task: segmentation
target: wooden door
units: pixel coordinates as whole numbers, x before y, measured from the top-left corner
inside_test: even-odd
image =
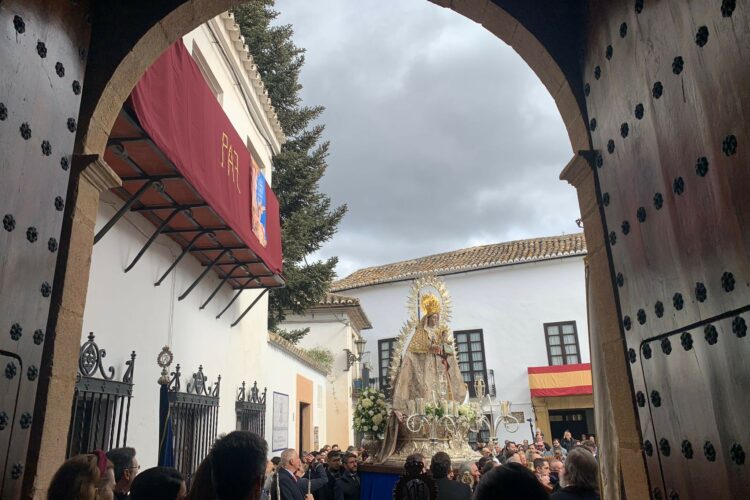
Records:
[[[42,351],[51,335],[47,323],[54,286],[54,279],[80,102],[87,51],[89,32],[87,2],[26,0],[0,2],[0,148],[0,216],[4,224],[0,232],[0,378],[0,498],[19,498],[22,485],[33,418]]]
[[[612,277],[633,384],[652,496],[656,498],[745,498],[750,487],[750,470],[745,458],[750,446],[746,415],[750,414],[750,338],[746,337],[750,315],[750,67],[750,8],[738,1],[640,1],[589,2],[583,76],[590,133],[597,154],[593,163],[605,225]]]

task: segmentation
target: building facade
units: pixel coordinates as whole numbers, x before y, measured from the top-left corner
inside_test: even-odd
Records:
[[[358,391],[365,385],[362,374],[362,354],[358,352],[358,342],[364,341],[365,331],[372,327],[358,300],[352,297],[330,293],[316,306],[311,308],[303,315],[289,314],[280,326],[287,330],[310,328],[309,332],[300,342],[301,347],[327,350],[332,356],[332,360],[326,386],[326,413],[327,444],[338,444],[342,449],[359,444],[352,427],[353,417]],[[371,351],[375,346],[367,346]]]
[[[69,455],[87,447],[108,448],[126,444],[135,448],[143,468],[156,465],[164,460],[159,444],[165,436],[159,382],[168,387],[174,460],[183,473],[191,474],[217,436],[242,427],[263,434],[273,455],[289,447],[311,449],[326,440],[326,369],[303,351],[267,331],[268,290],[283,283],[283,277],[264,254],[280,237],[271,204],[272,159],[285,139],[255,66],[231,15],[224,12],[187,34],[148,70],[121,111],[104,159],[119,176],[123,187],[101,194],[95,230],[99,234],[93,251],[83,325],[81,367],[101,364],[102,370],[80,370],[69,437]],[[193,128],[221,122],[225,128],[201,130],[201,135],[215,134],[216,161],[205,166],[217,169],[210,177],[226,183],[240,195],[252,190],[252,211],[261,197],[263,218],[253,220],[253,233],[260,245],[253,246],[222,210],[222,202],[186,172],[177,149],[189,148],[190,156],[200,156],[200,142],[177,145],[148,127],[148,100],[142,96],[160,85],[149,81],[164,63],[181,78],[193,78],[190,108],[209,109],[218,117],[210,121],[202,114],[195,116]],[[127,391],[131,397],[116,402],[115,395],[88,392],[113,368],[115,381],[130,383],[110,389]],[[141,168],[149,174],[135,180],[124,174],[125,168]],[[158,182],[138,197],[137,189],[155,178]],[[162,198],[177,200],[167,208]],[[257,221],[262,221],[261,233],[255,232]],[[198,102],[206,94],[211,102]]]
[[[357,271],[332,285],[333,292],[356,297],[374,325],[365,335],[373,355],[370,359],[380,387],[388,392],[390,359],[400,330],[407,317],[406,304],[412,281],[421,275],[435,274],[444,279],[453,304],[451,325],[458,350],[459,364],[471,396],[475,397],[474,383],[480,379],[496,403],[486,412],[496,424],[500,421],[501,411],[500,401],[510,401],[509,411],[519,426],[499,424],[497,437],[500,441],[532,439],[532,429],[541,428],[547,437],[553,434],[550,422],[576,421],[575,429],[587,434],[595,432],[590,377],[589,359],[585,277],[585,241],[582,233],[557,237],[533,239],[475,247]],[[574,396],[563,391],[547,399],[532,398],[529,371],[534,367],[576,366],[589,373],[588,389]],[[480,437],[486,442],[491,433],[485,430]],[[545,379],[542,383],[555,385],[559,381]]]

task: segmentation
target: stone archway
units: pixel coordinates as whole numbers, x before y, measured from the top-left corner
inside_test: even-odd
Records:
[[[61,394],[72,394],[75,372],[75,362],[81,330],[99,193],[118,184],[119,180],[102,160],[110,131],[124,102],[137,82],[154,60],[176,40],[202,23],[237,4],[238,0],[198,0],[162,2],[157,6],[145,1],[121,1],[115,6],[93,1],[90,15],[92,30],[74,152],[78,167],[71,175],[68,203],[73,205],[67,214],[64,230],[67,234],[66,259],[58,264],[57,290],[50,321],[56,331],[54,347],[48,350],[46,362],[52,368],[41,377],[46,383],[37,398],[37,421],[44,420],[44,425],[35,429],[32,438],[26,487],[42,494],[63,455],[70,409]],[[575,77],[575,68],[568,68],[567,75],[555,58],[526,26],[524,22],[489,0],[430,0],[438,5],[455,11],[480,24],[514,48],[532,68],[553,97],[563,118],[574,151],[589,149],[589,136],[585,124],[580,86]],[[564,60],[569,56],[557,48],[557,57]],[[538,22],[539,12],[532,21]]]

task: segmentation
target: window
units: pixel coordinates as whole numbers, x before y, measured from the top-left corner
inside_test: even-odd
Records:
[[[454,332],[460,371],[462,373],[464,382],[468,385],[470,397],[476,397],[474,383],[478,380],[483,380],[485,387],[485,393],[489,392],[489,387],[488,383],[482,330],[473,330],[469,331],[458,331]]]
[[[381,390],[385,393],[386,397],[390,397],[390,376],[389,371],[390,363],[392,359],[397,340],[396,338],[391,338],[387,339],[382,339],[378,341],[378,356],[379,378],[379,385]]]
[[[553,366],[556,365],[573,364],[580,363],[580,358],[579,345],[575,320],[570,322],[548,323],[544,324],[547,351],[549,364]]]

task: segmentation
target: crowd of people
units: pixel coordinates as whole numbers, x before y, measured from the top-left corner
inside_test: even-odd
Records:
[[[248,431],[234,431],[218,439],[191,478],[189,490],[182,474],[172,467],[153,467],[141,472],[134,448],[117,448],[107,452],[97,451],[72,457],[61,466],[54,476],[48,490],[49,500],[359,500],[361,491],[358,466],[367,456],[353,446],[343,451],[336,445],[326,446],[318,451],[298,453],[295,449],[284,450],[281,455],[268,460],[268,447],[264,439]],[[415,454],[407,458],[405,470],[416,470],[431,477],[437,487],[437,500],[543,499],[562,500],[598,500],[598,469],[594,436],[576,442],[567,431],[561,440],[555,439],[549,445],[538,432],[533,444],[507,441],[503,445],[485,446],[479,442],[480,460],[454,464],[448,454],[440,451],[431,457],[429,469],[425,468],[423,455]]]

